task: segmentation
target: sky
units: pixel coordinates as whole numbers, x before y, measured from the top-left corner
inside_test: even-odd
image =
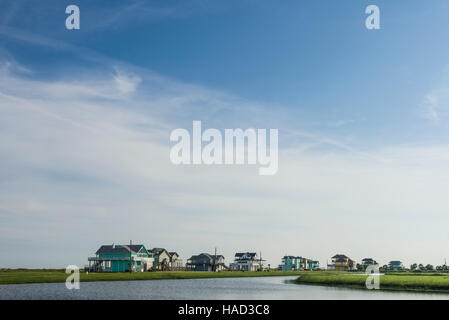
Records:
[[[215,246],[230,264],[235,252],[257,251],[273,266],[279,265],[283,255],[297,255],[319,260],[322,266],[337,252],[359,261],[369,256],[384,264],[391,260],[440,266],[449,255],[449,198],[447,194],[449,175],[449,43],[445,35],[449,27],[449,2],[443,1],[316,0],[312,1],[193,0],[189,1],[125,1],[48,0],[30,3],[22,0],[0,2],[0,267],[59,268],[74,264],[83,266],[102,244],[138,242],[150,247],[163,247],[179,253],[184,260],[195,254],[214,251]],[[260,176],[256,166],[174,166],[170,161],[170,132],[177,128],[191,129],[193,120],[201,120],[204,128],[275,128],[279,130],[279,172],[274,176]],[[80,7],[81,30],[65,29],[65,8],[72,3]],[[381,30],[367,30],[365,8],[374,4],[380,7]]]

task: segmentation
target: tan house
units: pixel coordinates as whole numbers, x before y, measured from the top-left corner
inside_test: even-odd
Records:
[[[331,258],[331,264],[328,264],[328,270],[343,271],[347,271],[354,270],[355,268],[355,262],[345,255],[343,254],[337,254]]]
[[[153,268],[156,270],[169,270],[170,266],[171,257],[169,252],[166,249],[162,248],[153,248],[151,251],[153,255],[154,259]]]
[[[173,269],[178,269],[183,268],[183,263],[182,259],[180,259],[178,254],[176,253],[178,252],[169,252],[170,256],[170,267]]]

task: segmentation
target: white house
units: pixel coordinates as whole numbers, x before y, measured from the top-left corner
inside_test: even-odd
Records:
[[[235,259],[233,263],[231,263],[230,267],[232,270],[239,271],[256,271],[263,270],[263,262],[265,261],[258,257],[257,253],[254,253],[247,252],[243,253],[236,253],[235,255]]]

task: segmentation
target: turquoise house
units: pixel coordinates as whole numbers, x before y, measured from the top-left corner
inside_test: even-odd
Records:
[[[300,270],[301,268],[301,257],[289,256],[284,256],[282,259],[281,269],[284,271],[289,271]]]
[[[318,269],[319,267],[319,261],[317,261],[301,257],[295,256],[286,256],[282,257],[281,270],[285,271],[306,270],[311,270]]]
[[[401,270],[403,269],[403,265],[401,261],[390,261],[388,265],[388,266],[390,270],[396,270],[394,271]]]
[[[140,272],[149,271],[153,266],[153,260],[154,262],[153,254],[146,249],[144,245],[140,244],[136,245],[117,245],[114,244],[110,245],[102,245],[97,251],[95,257],[89,257],[88,260],[89,263],[88,270],[96,272]]]
[[[307,259],[307,269],[311,270],[318,269],[320,266],[319,261],[311,260]]]

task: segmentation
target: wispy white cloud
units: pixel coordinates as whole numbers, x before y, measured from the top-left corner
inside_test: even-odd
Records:
[[[425,109],[425,117],[431,120],[435,121],[439,121],[440,119],[440,104],[439,100],[440,100],[439,96],[437,93],[433,92],[426,95],[424,99],[423,105]]]
[[[449,117],[449,67],[447,67],[442,70],[441,75],[441,79],[437,85],[433,88],[427,92],[422,101],[421,106],[423,113],[424,118],[432,121],[438,123],[448,119]]]
[[[27,266],[37,252],[31,243],[39,242],[43,248],[51,248],[55,239],[63,239],[66,246],[72,248],[67,256],[49,254],[40,266],[50,263],[59,266],[71,263],[83,264],[86,255],[102,243],[133,240],[156,246],[164,246],[181,251],[183,257],[218,246],[228,259],[237,250],[262,250],[265,257],[275,266],[283,253],[301,254],[317,258],[324,262],[330,255],[341,251],[360,259],[366,254],[411,262],[417,257],[435,264],[445,245],[422,242],[427,234],[439,239],[447,234],[443,226],[448,224],[446,185],[449,175],[446,163],[449,157],[446,147],[393,146],[370,151],[369,155],[338,140],[296,129],[285,130],[280,139],[292,139],[293,143],[281,149],[279,173],[272,177],[260,177],[255,167],[174,166],[169,162],[169,131],[194,119],[207,119],[210,126],[220,124],[232,128],[236,124],[251,126],[253,116],[259,117],[259,123],[272,123],[273,119],[263,120],[264,106],[203,88],[126,69],[87,73],[82,82],[62,77],[51,81],[34,78],[34,74],[20,73],[21,67],[10,64],[0,72],[0,146],[0,243],[3,249],[6,243],[21,243],[23,255],[15,255],[14,266]],[[300,149],[308,144],[336,147],[331,150]],[[1,250],[0,261],[10,261],[11,252]],[[399,233],[402,239],[395,246],[385,245]],[[214,116],[222,112],[226,116],[214,121]],[[417,246],[416,234],[422,235]]]
[[[356,122],[355,120],[351,119],[341,119],[343,120],[339,120],[332,122],[330,122],[329,125],[333,127],[342,127],[353,123]]]
[[[226,5],[222,2],[213,0],[169,1],[137,0],[129,0],[126,1],[89,2],[88,6],[84,3],[77,3],[81,10],[82,32],[98,32],[102,30],[116,30],[119,28],[123,29],[132,26],[141,25],[153,21],[183,19],[206,13],[216,12]],[[32,32],[38,30],[46,34],[53,36],[61,36],[61,29],[55,27],[55,21],[64,21],[64,13],[65,5],[59,1],[50,1],[40,2],[31,6],[29,5],[29,1],[23,0],[16,0],[11,2],[0,3],[1,15],[0,27],[18,27]],[[22,19],[25,14],[28,19]]]
[[[128,95],[131,93],[135,92],[137,87],[141,81],[140,77],[137,76],[133,74],[127,74],[117,68],[116,73],[114,77],[114,81],[116,82],[119,93],[124,95]]]
[[[212,0],[174,1],[170,2],[147,1],[137,0],[119,4],[101,8],[103,13],[103,19],[98,19],[93,15],[88,17],[91,22],[92,31],[101,28],[109,28],[126,27],[126,25],[147,22],[152,20],[171,19],[180,19],[190,17],[196,15],[213,12],[221,9],[223,4],[218,1]]]
[[[10,3],[9,4],[9,5],[2,13],[1,25],[5,26],[9,24],[14,17],[19,13],[21,5],[20,1],[14,1]]]

